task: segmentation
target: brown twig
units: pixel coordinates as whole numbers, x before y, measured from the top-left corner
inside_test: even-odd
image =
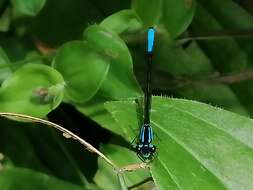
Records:
[[[219,73],[215,73],[209,76],[205,79],[201,79],[195,80],[197,79],[192,79],[189,77],[184,76],[176,77],[171,76],[167,73],[155,70],[154,71],[154,75],[152,83],[155,88],[156,86],[156,90],[172,90],[182,88],[190,85],[201,84],[212,84],[210,85],[219,84],[232,84],[237,83],[239,82],[253,79],[253,70],[242,71],[242,72],[230,74],[222,76],[221,77]],[[143,80],[142,72],[136,71],[139,78],[140,83],[143,85],[146,83]]]
[[[248,70],[250,71],[244,71],[240,73],[230,74],[231,75],[221,76],[219,77],[206,80],[200,81],[198,82],[206,83],[215,84],[220,83],[227,84],[231,84],[246,80],[253,79],[253,70]],[[194,83],[198,83],[197,81]]]
[[[57,129],[62,132],[64,137],[69,138],[73,138],[73,139],[78,141],[88,150],[97,154],[102,158],[116,170],[118,171],[119,169],[113,162],[102,153],[90,144],[81,138],[70,131],[62,127],[61,126],[46,120],[41,119],[26,115],[16,113],[0,112],[0,116],[2,116],[8,118],[13,118],[21,120],[28,120],[37,123],[41,123],[54,128]]]
[[[253,37],[253,28],[248,28],[250,29],[231,30],[223,30],[217,31],[201,32],[195,33],[189,32],[183,37],[178,39],[176,44],[178,45],[183,44],[189,41],[196,40],[213,40],[231,38],[240,38]]]
[[[15,113],[4,112],[0,112],[0,116],[10,119],[10,118],[15,119],[26,121],[30,121],[32,122],[44,124],[48,126],[52,127],[62,132],[63,136],[68,139],[71,138],[78,141],[80,143],[85,147],[88,151],[96,153],[98,155],[110,165],[113,167],[116,172],[121,185],[122,189],[127,189],[126,183],[125,183],[123,174],[126,172],[131,172],[136,170],[149,168],[148,164],[144,163],[133,164],[120,168],[102,153],[90,144],[81,138],[70,131],[56,124],[49,121],[34,117],[26,115]],[[0,161],[3,159],[3,156],[0,152]],[[0,164],[0,171],[2,168],[2,166],[0,162]],[[146,182],[144,180],[142,183]]]

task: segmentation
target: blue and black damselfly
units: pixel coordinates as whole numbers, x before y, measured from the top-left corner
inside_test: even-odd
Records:
[[[141,160],[145,161],[149,161],[153,159],[155,151],[156,151],[156,146],[152,144],[153,137],[153,133],[152,128],[150,122],[150,113],[152,98],[151,76],[152,60],[154,50],[155,30],[152,26],[148,29],[147,36],[147,56],[146,77],[146,83],[144,95],[144,117],[143,124],[140,130],[138,142],[135,148],[136,151]]]

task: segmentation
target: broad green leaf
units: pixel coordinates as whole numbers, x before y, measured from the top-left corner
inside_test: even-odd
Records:
[[[123,147],[109,144],[110,145],[105,145],[101,147],[101,151],[110,159],[114,161],[118,166],[123,167],[124,167],[131,164],[136,164],[141,163],[139,159],[134,152],[131,151]],[[113,190],[117,190],[120,189],[120,185],[117,178],[116,172],[101,159],[99,158],[98,162],[99,168],[94,178],[94,180],[99,187],[103,188],[105,183],[106,185],[107,183],[107,189]],[[148,169],[140,169],[129,173],[127,171],[124,175],[124,179],[127,186],[129,187],[138,183],[150,177],[150,174]],[[144,189],[143,186],[139,186],[141,187],[136,189]]]
[[[9,66],[10,62],[9,59],[1,47],[0,48],[0,83],[5,79],[11,74],[11,70]]]
[[[65,94],[68,98],[74,102],[85,102],[92,98],[96,94],[98,90],[101,86],[107,75],[110,65],[110,60],[106,59],[106,57],[95,52],[91,49],[90,45],[84,42],[78,41],[72,41],[74,42],[69,42],[63,45],[59,50],[53,62],[53,67],[57,69],[61,73],[64,78],[66,82]]]
[[[154,143],[158,148],[158,154],[153,163],[152,162],[151,173],[158,189],[180,189],[184,190],[193,189],[205,189],[216,190],[228,189],[232,190],[245,189],[253,189],[253,142],[252,138],[253,132],[253,120],[233,113],[198,102],[179,99],[173,99],[158,97],[154,97],[152,103],[151,122],[154,132],[160,140],[154,138]],[[107,104],[108,109],[120,125],[130,132],[129,126],[136,124],[136,112],[135,105],[131,102],[112,102]],[[129,140],[129,137],[123,136]]]
[[[142,23],[135,11],[131,10],[123,10],[111,15],[103,20],[100,24],[103,27],[116,33],[116,34],[120,34],[126,31],[134,31],[142,28]]]
[[[193,18],[195,11],[196,7],[196,3],[195,0],[165,0],[162,5],[163,9],[163,14],[162,19],[165,26],[169,33],[172,38],[176,38],[177,37],[185,31],[190,24]]]
[[[132,9],[135,10],[142,20],[144,24],[145,27],[149,27],[152,26],[157,25],[160,19],[162,11],[162,0],[149,0],[148,2],[145,0],[133,0],[132,3]]]
[[[26,1],[20,0],[12,0],[12,3],[14,7],[15,8],[22,13],[26,15],[32,16],[36,16],[44,6],[46,2],[46,0],[24,0]]]
[[[58,106],[62,100],[63,97],[64,81],[60,73],[54,69],[48,66],[35,64],[27,64],[21,68],[16,71],[12,76],[8,78],[4,81],[0,90],[0,112],[12,112],[26,114],[37,117],[45,117],[47,114]]]
[[[17,190],[15,189],[24,190],[32,189],[49,190],[53,190],[57,189],[66,190],[72,189],[70,190],[85,190],[85,188],[84,187],[69,183],[69,182],[61,180],[49,175],[28,169],[22,168],[7,168],[0,172],[0,189],[9,190]]]
[[[120,99],[139,96],[141,91],[139,86],[134,76],[133,70],[132,59],[129,50],[124,42],[119,36],[114,33],[109,31],[102,27],[97,25],[94,25],[87,28],[84,32],[84,39],[88,44],[91,50],[92,50],[100,55],[105,59],[110,60],[110,69],[108,74],[99,91],[103,97],[113,99]]]

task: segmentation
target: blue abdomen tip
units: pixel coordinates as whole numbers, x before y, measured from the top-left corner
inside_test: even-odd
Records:
[[[148,53],[152,53],[154,48],[154,43],[155,29],[152,27],[151,26],[148,30],[148,44],[147,51]]]

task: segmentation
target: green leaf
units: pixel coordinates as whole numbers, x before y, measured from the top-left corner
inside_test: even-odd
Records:
[[[0,83],[5,79],[11,74],[11,70],[9,66],[10,62],[9,59],[1,47],[0,48]]]
[[[90,48],[106,59],[110,60],[110,69],[108,74],[99,91],[103,97],[111,99],[120,99],[139,96],[141,91],[139,86],[135,78],[133,71],[132,59],[129,50],[124,42],[119,36],[114,33],[109,31],[102,27],[97,25],[94,25],[87,28],[84,32],[84,39],[87,41]]]
[[[27,129],[34,129],[34,125],[22,122],[22,123],[14,121],[9,120],[1,117],[0,120],[1,125],[0,126],[0,152],[4,154],[4,158],[3,163],[4,167],[21,167],[32,168],[35,170],[39,170],[45,172],[49,172],[48,168],[47,167],[43,161],[42,163],[41,157],[38,157],[36,153],[37,153],[36,149],[34,147],[34,143],[29,140],[27,133]]]
[[[185,100],[154,97],[152,103],[151,123],[155,134],[161,139],[160,142],[154,137],[154,143],[158,148],[158,153],[151,167],[151,172],[158,189],[207,189],[216,190],[228,189],[232,190],[245,189],[253,189],[253,172],[253,142],[252,138],[253,132],[253,122],[251,119],[217,108],[201,103]],[[108,109],[123,129],[130,133],[132,129],[128,126],[133,126],[137,124],[136,117],[136,105],[132,102],[112,102],[107,104]],[[129,140],[129,135],[121,134]]]
[[[105,12],[95,5],[93,1],[83,0],[75,0],[74,2],[69,0],[48,0],[44,8],[29,25],[29,32],[31,33],[43,42],[53,47],[57,46],[57,47],[69,41],[75,40],[80,38],[85,27],[86,27],[92,23],[99,23],[104,17]],[[101,4],[101,0],[99,0],[98,4]]]
[[[126,31],[134,31],[142,28],[142,23],[135,11],[131,10],[123,10],[111,15],[103,20],[100,24],[100,26],[101,26],[116,33],[116,34],[120,34]]]
[[[96,122],[101,126],[105,128],[114,132],[115,133],[120,135],[122,131],[122,129],[118,127],[117,123],[114,120],[109,112],[105,109],[104,104],[104,103],[109,100],[96,96],[93,99],[88,102],[84,104],[79,104],[75,103],[75,106],[77,110],[83,114]]]
[[[24,0],[26,1],[20,0],[12,0],[12,3],[14,7],[15,8],[22,13],[30,16],[36,16],[44,6],[46,2],[46,0]]]
[[[242,50],[236,41],[232,38],[228,38],[223,40],[222,39],[205,42],[205,41],[200,42],[200,44],[207,55],[216,69],[221,72],[231,73],[232,72],[237,72],[246,68],[248,64],[248,57],[246,53]],[[197,6],[196,16],[192,24],[192,30],[196,32],[200,31],[213,31],[224,30],[225,28],[219,23],[220,21],[218,20],[204,8],[200,5]],[[216,51],[221,50],[223,51]]]
[[[134,152],[130,151],[127,149],[123,147],[109,144],[110,145],[104,145],[100,148],[101,150],[109,159],[114,160],[117,165],[121,167],[128,166],[126,165],[140,163],[139,159]],[[117,178],[116,172],[106,163],[100,158],[99,158],[98,162],[99,168],[94,178],[94,180],[99,187],[103,188],[106,183],[107,190],[108,189],[112,190],[116,190],[120,189],[120,185]],[[150,173],[148,169],[143,169],[130,173],[125,172],[124,178],[125,182],[128,187],[138,183],[150,177]]]
[[[163,15],[162,19],[165,26],[169,33],[172,38],[176,38],[177,37],[185,31],[190,24],[193,18],[195,11],[196,7],[196,3],[195,0],[167,0],[163,1]]]
[[[57,69],[61,73],[64,78],[66,82],[65,94],[68,98],[74,102],[85,102],[92,98],[96,94],[98,90],[101,86],[107,75],[110,65],[110,60],[103,56],[95,52],[91,49],[90,45],[84,42],[78,41],[72,41],[74,42],[69,42],[63,45],[59,50],[55,58],[53,63],[53,67]]]
[[[2,13],[4,14],[0,15],[0,31],[5,32],[7,32],[9,29],[11,21],[11,13],[10,8],[8,8]]]
[[[231,29],[233,28],[236,29],[248,29],[253,27],[253,16],[237,3],[231,0],[222,0],[224,1],[216,0],[208,1],[208,2],[204,0],[199,0],[200,4],[204,7],[218,20],[224,26]]]
[[[243,7],[238,3],[231,0],[224,0],[222,1],[216,0],[205,2],[207,1],[200,0],[199,3],[214,16],[225,29],[233,30],[234,29],[239,31],[240,33],[240,30],[247,30],[252,28],[253,26],[253,17],[251,13],[246,10],[247,4],[246,7]],[[253,49],[252,45],[253,41],[251,36],[250,36],[246,38],[236,38],[236,42],[246,51],[248,55],[253,61],[253,57],[252,53]]]
[[[199,77],[203,77],[203,75],[209,75],[214,72],[212,71],[214,70],[209,59],[208,58],[196,43],[192,43],[186,48],[179,47],[177,48],[168,46],[168,39],[165,38],[165,39],[158,41],[157,46],[157,53],[155,57],[155,63],[159,69],[160,69],[174,76],[180,76],[185,75],[183,76]]]
[[[49,175],[35,171],[29,169],[21,168],[7,168],[0,172],[0,189],[9,190],[17,190],[15,189],[24,190],[30,189],[51,190],[60,189],[63,190],[84,190],[84,187],[72,184],[66,181],[61,180]]]
[[[63,97],[64,81],[60,73],[48,66],[36,64],[27,64],[21,68],[16,71],[13,75],[4,81],[0,90],[0,112],[12,112],[25,114],[37,117],[45,117],[47,114],[58,106],[62,100]]]
[[[161,16],[162,10],[162,0],[149,0],[148,2],[145,0],[133,0],[132,3],[132,9],[135,10],[142,20],[144,24],[145,27],[149,27],[158,24],[159,20]]]

